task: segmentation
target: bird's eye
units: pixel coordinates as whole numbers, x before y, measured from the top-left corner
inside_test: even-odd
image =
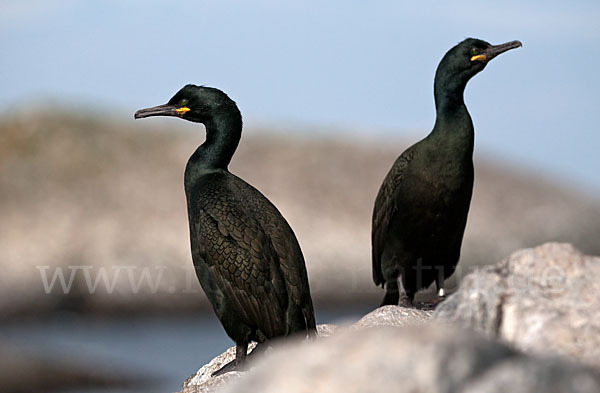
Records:
[[[188,104],[188,100],[184,99],[182,99],[179,104],[181,106],[186,106]]]
[[[474,56],[479,54],[479,50],[476,48],[472,48],[470,52],[471,56]]]

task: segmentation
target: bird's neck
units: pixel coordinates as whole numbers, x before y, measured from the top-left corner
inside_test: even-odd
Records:
[[[441,75],[436,75],[434,86],[434,93],[436,109],[436,120],[434,128],[430,135],[431,139],[438,139],[452,146],[451,147],[472,155],[474,139],[474,129],[471,117],[464,102],[464,92],[467,81],[461,78],[452,78]]]
[[[186,171],[199,172],[218,170],[226,170],[237,147],[241,137],[242,125],[242,120],[238,110],[217,115],[204,123],[206,130],[206,140],[202,145],[198,147],[189,160]]]
[[[453,116],[455,113],[463,111],[466,112],[466,108],[464,102],[464,91],[468,80],[459,76],[448,74],[439,70],[437,71],[434,83],[434,94],[437,117],[443,117],[447,115]]]

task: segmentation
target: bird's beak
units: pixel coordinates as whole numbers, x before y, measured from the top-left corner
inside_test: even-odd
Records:
[[[175,105],[166,104],[149,108],[141,109],[134,114],[134,118],[137,119],[149,117],[154,116],[176,116],[180,117],[190,110],[188,107],[179,107]]]
[[[488,62],[500,54],[512,49],[517,48],[522,46],[521,42],[517,40],[497,45],[493,45],[486,49],[484,53],[471,57],[471,61],[484,61]]]

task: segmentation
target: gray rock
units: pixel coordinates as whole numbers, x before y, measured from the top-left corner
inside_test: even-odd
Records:
[[[326,339],[303,345],[291,342],[258,360],[254,368],[221,390],[226,393],[249,392],[324,392],[379,392],[392,390],[396,392],[426,393],[499,392],[522,381],[519,392],[537,393],[542,386],[545,392],[573,392],[590,393],[600,391],[600,375],[595,370],[559,359],[538,359],[512,349],[505,345],[468,330],[440,322],[421,326],[385,327],[349,330]],[[520,376],[521,380],[510,381],[511,371]]]
[[[519,251],[500,263],[482,268],[464,278],[460,289],[433,311],[397,306],[387,306],[376,309],[350,327],[319,325],[320,339],[310,343],[289,341],[279,344],[264,356],[253,360],[251,370],[245,373],[236,373],[212,379],[209,374],[234,357],[232,349],[216,358],[185,383],[183,392],[213,392],[222,388],[226,392],[256,391],[267,392],[306,392],[308,380],[312,392],[363,392],[388,390],[392,385],[397,392],[489,393],[510,391],[514,393],[547,392],[567,392],[588,393],[600,391],[600,258],[583,255],[568,244],[549,243],[536,248]]]
[[[428,311],[396,306],[386,306],[377,309],[366,315],[362,319],[350,326],[350,330],[355,330],[373,327],[390,326],[399,326],[421,324],[431,317],[432,311]],[[211,377],[212,373],[218,370],[225,364],[234,359],[235,355],[235,347],[231,347],[213,359],[185,381],[182,388],[182,393],[202,393],[214,391],[228,382],[239,377],[243,373],[237,372],[233,372],[217,377]],[[331,324],[323,324],[317,326],[318,335],[319,339],[325,338],[349,329]],[[255,342],[249,346],[249,351],[254,348]]]
[[[193,375],[188,378],[183,384],[181,393],[206,393],[214,391],[226,383],[239,377],[242,373],[237,371],[226,373],[216,377],[212,377],[212,374],[226,364],[235,359],[235,346],[231,347],[221,354],[214,358],[207,364],[202,367]],[[254,342],[249,344],[248,352],[251,353],[252,349],[257,345]]]
[[[355,330],[373,327],[390,326],[400,326],[421,324],[431,317],[433,311],[421,310],[397,306],[384,306],[373,311],[354,324],[350,326],[350,330]],[[182,393],[200,393],[211,392],[217,389],[233,379],[237,379],[242,373],[236,372],[228,373],[224,375],[216,377],[211,377],[212,373],[218,370],[225,364],[234,359],[235,355],[235,347],[230,347],[229,349],[213,359],[185,381],[182,388]],[[319,339],[325,338],[349,329],[345,327],[328,324],[317,325],[318,335]],[[249,352],[254,348],[255,342],[249,346]]]
[[[478,378],[466,385],[463,393],[530,393],[534,392],[555,393],[569,392],[574,393],[590,393],[600,391],[598,375],[596,371],[562,359],[554,358],[538,358],[521,357],[504,362],[495,367],[486,375],[482,378]]]
[[[207,364],[202,367],[193,375],[188,378],[183,384],[181,393],[207,393],[215,391],[226,383],[237,378],[243,374],[242,372],[231,372],[212,378],[212,374],[223,366],[231,361],[235,359],[235,345],[221,354],[214,358]],[[317,331],[319,339],[331,336],[338,330],[338,326],[328,324],[317,325]],[[257,345],[254,342],[249,344],[248,352],[251,353],[252,349]],[[249,362],[250,368],[256,359],[251,358]],[[270,353],[270,348],[266,353]]]
[[[485,267],[465,277],[459,290],[437,308],[433,317],[447,319],[475,329],[490,337],[499,338],[523,350],[543,354],[551,353],[569,356],[600,369],[600,258],[583,255],[569,244],[549,243],[532,249],[520,250],[496,265]]]
[[[366,315],[362,319],[350,326],[350,330],[355,330],[373,327],[414,325],[423,323],[431,317],[432,311],[421,310],[397,306],[386,306],[377,309]],[[218,370],[225,364],[234,359],[235,355],[235,347],[230,347],[228,350],[213,359],[209,363],[202,367],[193,375],[184,382],[182,389],[182,393],[202,393],[214,391],[228,382],[239,377],[243,374],[239,372],[228,373],[224,375],[216,377],[211,377],[212,373]],[[349,329],[345,327],[328,324],[317,325],[318,335],[319,339],[325,338]],[[249,346],[249,351],[256,345],[253,343]]]
[[[429,320],[434,311],[428,310],[423,310],[415,308],[410,308],[399,306],[383,306],[367,314],[352,326],[353,328],[358,329],[370,327],[385,326],[395,326],[416,325],[424,323]]]

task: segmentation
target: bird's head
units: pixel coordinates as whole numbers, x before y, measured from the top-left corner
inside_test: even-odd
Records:
[[[512,41],[497,45],[493,45],[483,40],[471,38],[467,38],[448,51],[443,58],[438,68],[438,73],[444,73],[446,77],[457,78],[466,82],[479,72],[483,70],[488,63],[494,58],[500,54],[512,49],[523,46],[520,41]]]
[[[136,119],[154,116],[173,116],[200,123],[205,123],[210,120],[216,115],[223,112],[230,112],[234,110],[239,113],[235,102],[228,97],[225,93],[218,89],[209,87],[199,86],[188,84],[176,93],[166,104],[139,110],[135,113],[134,118]]]

